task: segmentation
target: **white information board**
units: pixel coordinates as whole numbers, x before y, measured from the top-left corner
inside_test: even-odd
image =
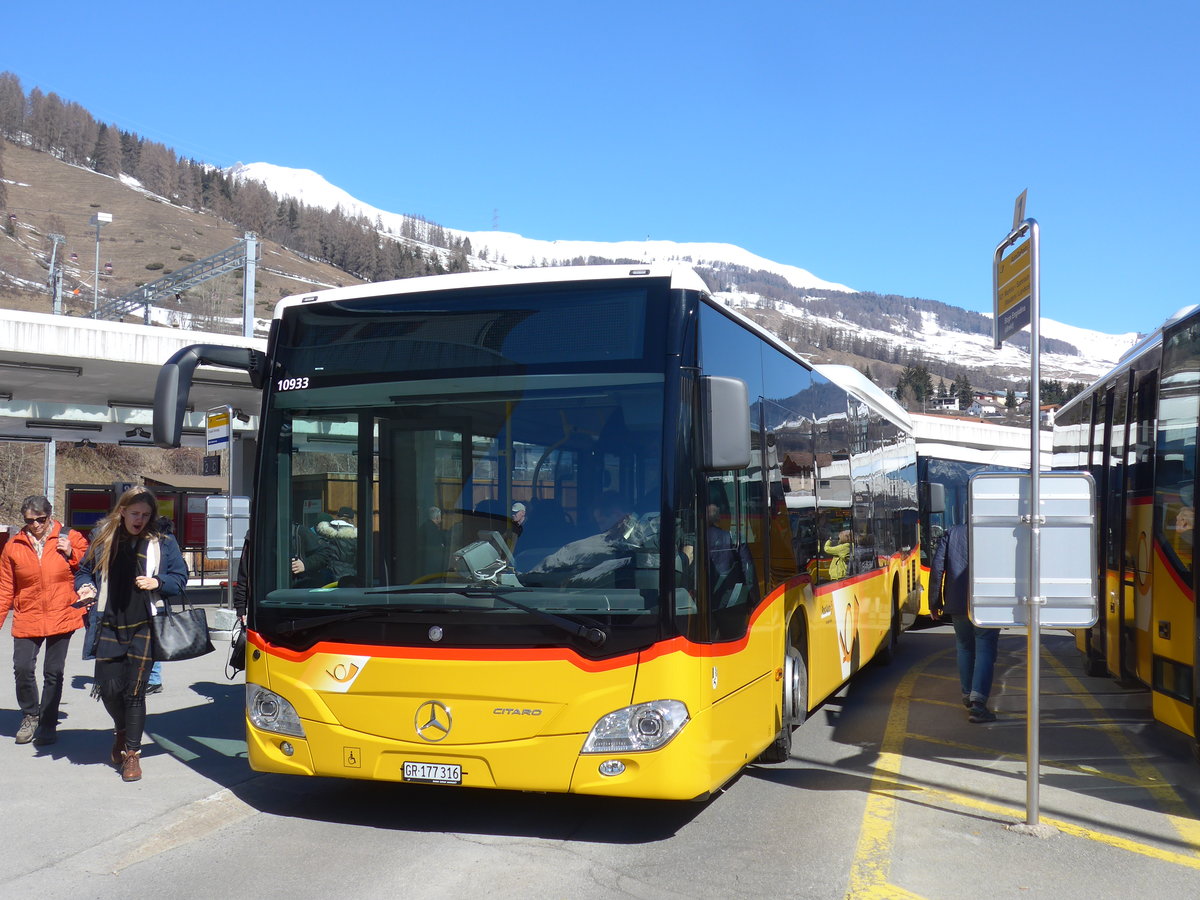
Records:
[[[970,617],[975,624],[986,627],[1027,626],[1028,597],[1041,597],[1040,627],[1082,628],[1096,624],[1098,613],[1098,563],[1096,553],[1095,491],[1092,476],[1081,472],[1039,474],[1039,502],[1040,510],[1039,583],[1036,593],[1030,590],[1032,531],[1029,519],[1031,494],[1029,474],[982,474],[974,476],[969,483],[969,529]]]
[[[233,497],[230,510],[230,498],[222,495],[205,497],[206,530],[205,535],[205,555],[211,559],[239,559],[249,524],[250,502],[249,497]]]

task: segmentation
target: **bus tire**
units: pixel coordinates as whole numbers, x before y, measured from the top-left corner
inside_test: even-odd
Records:
[[[1104,677],[1108,675],[1107,665],[1105,659],[1094,654],[1089,649],[1086,653],[1084,661],[1085,674],[1090,677]]]
[[[891,624],[886,637],[876,656],[876,661],[881,665],[889,665],[895,658],[898,647],[899,636],[901,627],[900,611],[894,600]]]
[[[791,757],[792,731],[806,720],[808,696],[807,669],[803,656],[794,649],[789,649],[784,662],[782,717],[781,727],[773,742],[758,756],[757,763],[776,763],[785,762]]]

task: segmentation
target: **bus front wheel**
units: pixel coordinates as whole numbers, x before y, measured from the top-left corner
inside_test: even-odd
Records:
[[[773,742],[760,755],[757,761],[763,763],[777,763],[787,761],[791,756],[792,731],[805,721],[807,713],[807,668],[803,656],[794,649],[789,649],[784,661],[784,669],[782,681],[782,720],[780,729]]]

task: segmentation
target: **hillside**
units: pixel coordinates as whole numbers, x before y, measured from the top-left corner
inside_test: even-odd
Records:
[[[84,316],[92,311],[96,246],[95,229],[88,222],[97,210],[111,214],[114,220],[100,229],[100,301],[123,295],[138,286],[235,245],[243,237],[243,229],[213,214],[174,204],[143,189],[129,179],[106,176],[10,142],[5,142],[3,159],[9,227],[0,232],[0,306],[42,312],[52,312],[52,297],[47,282],[52,244],[49,233],[61,233],[66,239],[57,250],[64,271],[63,294],[65,314]],[[279,298],[307,289],[356,283],[360,280],[324,262],[307,258],[264,238],[256,278],[256,316],[269,319]],[[240,330],[242,285],[240,272],[215,278],[181,297],[177,308],[206,320],[229,319],[231,324],[211,330]]]
[[[989,317],[934,300],[865,293],[820,278],[807,270],[767,260],[735,246],[720,243],[539,241],[508,233],[456,231],[417,217],[386,212],[362,203],[313,172],[257,163],[221,171],[172,156],[176,189],[154,194],[127,173],[111,177],[10,140],[2,142],[8,224],[0,239],[0,305],[49,312],[52,300],[47,280],[54,231],[67,238],[57,251],[65,273],[64,312],[85,316],[91,312],[96,246],[91,217],[98,210],[114,216],[100,231],[100,301],[125,294],[137,286],[235,245],[247,229],[259,235],[262,253],[256,276],[256,316],[265,321],[278,298],[307,289],[445,271],[621,261],[683,262],[696,267],[720,301],[778,335],[811,361],[849,364],[867,372],[884,387],[892,388],[905,370],[916,365],[947,381],[965,375],[976,389],[1026,388],[1029,368],[1026,334],[998,351],[992,349]],[[1087,383],[1109,369],[1137,335],[1107,335],[1043,319],[1043,378]],[[240,332],[242,275],[236,271],[183,292],[152,315],[156,323]],[[155,176],[158,183],[170,186],[171,177]]]
[[[827,281],[804,269],[774,262],[730,244],[660,240],[607,242],[570,240],[543,241],[505,232],[469,232],[436,226],[440,244],[465,248],[470,268],[580,264],[619,261],[686,263],[697,269],[720,300],[785,340],[803,356],[816,363],[835,362],[869,370],[877,382],[890,389],[906,366],[923,365],[935,376],[951,380],[964,372],[976,388],[992,390],[1027,386],[1029,369],[1028,334],[1018,334],[998,352],[992,348],[991,317],[934,300],[858,292],[847,286]],[[415,219],[367,205],[323,179],[318,173],[262,163],[234,166],[229,173],[241,183],[260,182],[277,198],[358,217],[375,228],[384,242],[412,240]],[[1042,378],[1086,384],[1110,369],[1139,335],[1108,335],[1042,318]]]

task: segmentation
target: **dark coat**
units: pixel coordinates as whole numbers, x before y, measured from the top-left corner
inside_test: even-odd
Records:
[[[931,611],[945,612],[951,615],[967,615],[970,591],[968,554],[969,542],[968,528],[964,523],[951,527],[943,536],[935,552],[931,563],[929,583],[930,587],[929,607]]]
[[[169,535],[141,537],[137,544],[139,556],[136,574],[153,576],[158,579],[160,587],[157,591],[134,591],[135,596],[146,602],[147,619],[151,615],[150,606],[169,611],[171,598],[183,598],[189,576],[188,568],[175,539]],[[96,565],[94,553],[89,552],[80,565],[75,577],[75,591],[79,590],[84,584],[91,584],[98,589],[97,602],[88,608],[85,618],[86,634],[83,650],[83,659],[93,658],[107,602],[107,583]],[[157,543],[159,550],[159,564],[147,572],[146,549],[149,542]]]

